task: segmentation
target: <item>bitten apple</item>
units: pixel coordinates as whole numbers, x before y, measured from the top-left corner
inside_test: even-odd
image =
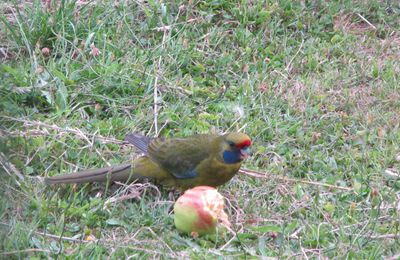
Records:
[[[182,232],[190,234],[194,237],[201,235],[214,234],[221,225],[229,228],[230,224],[227,215],[224,211],[224,198],[215,188],[206,186],[200,186],[187,190],[183,195],[179,197],[174,206],[174,221],[177,229]]]

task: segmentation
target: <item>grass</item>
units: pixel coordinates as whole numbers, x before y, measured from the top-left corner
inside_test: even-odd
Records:
[[[400,94],[399,81],[400,65],[399,4],[394,1],[266,1],[207,1],[162,3],[155,1],[65,1],[1,3],[0,48],[0,149],[2,158],[0,209],[0,258],[129,258],[254,258],[265,257],[288,258],[379,258],[394,259],[400,255],[400,203]],[[60,188],[48,188],[38,178],[127,161],[133,156],[133,149],[119,141],[129,132],[139,132],[154,136],[184,136],[197,133],[233,131],[239,129],[250,135],[254,142],[254,154],[243,167],[268,173],[266,180],[241,174],[219,189],[227,199],[227,211],[236,234],[223,237],[193,238],[178,233],[173,226],[172,201],[166,190],[146,183],[106,190],[102,185],[68,186]],[[119,198],[127,193],[132,199],[108,203],[110,198]],[[349,189],[328,188],[324,183]]]

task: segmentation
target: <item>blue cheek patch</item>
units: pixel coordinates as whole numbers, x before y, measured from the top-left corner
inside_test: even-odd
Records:
[[[224,151],[223,154],[223,158],[224,162],[228,164],[232,164],[236,163],[240,161],[240,154],[238,152],[228,151]]]

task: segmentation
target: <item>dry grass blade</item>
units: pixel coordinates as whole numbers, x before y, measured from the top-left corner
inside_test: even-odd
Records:
[[[10,132],[6,134],[17,136],[26,136],[32,135],[36,136],[41,135],[49,135],[49,130],[53,130],[59,133],[64,134],[68,133],[76,135],[80,139],[81,139],[91,144],[93,143],[87,138],[89,137],[93,138],[103,143],[109,143],[122,145],[127,143],[127,142],[108,137],[105,137],[98,134],[85,133],[79,129],[68,128],[70,127],[64,128],[60,127],[54,124],[51,125],[43,122],[30,120],[21,118],[17,118],[6,116],[0,116],[2,118],[23,123],[25,128],[28,128],[26,132],[24,131]],[[44,128],[44,131],[40,131],[32,129],[28,129],[32,127]]]
[[[24,176],[21,173],[13,164],[6,159],[5,155],[1,152],[0,153],[0,163],[6,172],[11,175],[13,174],[19,178],[19,180],[23,181],[24,180]],[[19,182],[18,184],[20,185]]]
[[[5,252],[1,252],[0,255],[6,256],[7,255],[14,255],[24,253],[41,252],[49,253],[51,252],[50,250],[35,248],[30,248],[28,249],[20,250]]]
[[[240,172],[252,177],[268,179],[273,179],[288,182],[297,183],[301,183],[310,185],[326,187],[326,188],[343,190],[348,191],[355,193],[356,193],[353,188],[344,187],[323,183],[319,182],[311,181],[296,179],[285,177],[274,176],[270,174],[256,171],[247,169],[240,169]]]

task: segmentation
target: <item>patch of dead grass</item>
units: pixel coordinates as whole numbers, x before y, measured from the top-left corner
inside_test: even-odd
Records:
[[[363,35],[368,32],[374,32],[375,30],[372,26],[361,20],[356,22],[352,21],[355,14],[351,13],[352,14],[341,14],[337,16],[336,17],[334,21],[334,29],[340,31],[344,33],[349,33],[359,35]]]
[[[295,81],[290,89],[289,89],[284,93],[284,97],[292,108],[303,113],[306,111],[307,107],[307,98],[308,90],[306,86],[301,82],[299,81]]]
[[[377,58],[380,68],[384,62],[390,60],[400,60],[400,35],[396,31],[391,28],[384,29],[389,33],[387,37],[379,41],[374,45],[369,41],[370,37],[365,37],[369,34],[374,34],[378,31],[375,26],[366,22],[359,17],[356,17],[359,19],[354,19],[357,14],[350,13],[352,14],[342,14],[335,17],[334,24],[334,29],[341,32],[345,34],[349,34],[353,35],[357,38],[357,42],[355,52],[360,57],[367,57],[369,61],[373,58]]]

